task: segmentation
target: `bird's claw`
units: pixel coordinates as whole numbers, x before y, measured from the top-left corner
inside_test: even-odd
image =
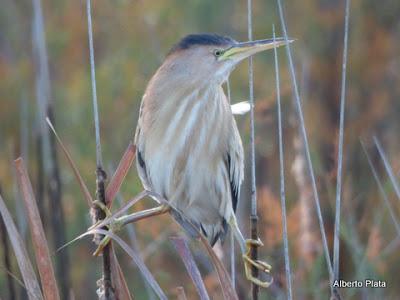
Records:
[[[120,220],[115,218],[108,224],[104,226],[110,231],[113,232],[119,231],[122,228],[123,224]],[[110,241],[112,239],[108,236],[104,236],[99,243],[97,249],[94,251],[93,256],[97,256],[100,254]],[[93,206],[98,208],[102,210],[105,214],[106,218],[112,218],[112,214],[108,207],[102,202],[98,200],[94,200],[96,201],[93,201]],[[99,220],[88,229],[89,231],[97,228],[100,223],[104,221],[104,218],[103,220]]]
[[[98,245],[98,246],[95,251],[94,251],[92,255],[94,256],[98,256],[100,254],[110,241],[111,238],[108,236],[104,236],[103,238]]]
[[[110,217],[112,214],[110,210],[102,201],[98,200],[94,200],[92,203],[93,207],[96,208],[97,208],[104,212],[106,218]]]
[[[96,250],[94,251],[93,256],[98,256],[108,244],[110,242],[111,238],[110,236],[106,235],[104,235],[104,236],[98,244],[98,246]],[[104,227],[108,227],[108,231],[113,233],[118,231],[122,229],[123,224],[119,219],[115,219],[109,224]]]
[[[244,264],[246,277],[248,280],[257,285],[264,288],[268,288],[272,283],[273,281],[272,277],[269,281],[263,281],[253,276],[251,271],[252,267],[254,267],[263,272],[269,274],[272,267],[267,263],[260,260],[254,260],[250,257],[251,247],[254,246],[258,247],[263,246],[263,244],[260,239],[256,240],[249,239],[247,240],[246,241],[246,251],[243,255]]]

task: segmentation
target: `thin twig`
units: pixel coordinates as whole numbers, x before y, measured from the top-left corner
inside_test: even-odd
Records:
[[[254,241],[258,239],[258,225],[257,204],[256,185],[255,162],[255,136],[254,113],[254,87],[253,64],[253,59],[251,55],[249,58],[248,72],[249,82],[249,96],[251,108],[250,111],[250,148],[251,156],[250,154],[251,176],[251,212],[250,217],[251,237]],[[252,41],[253,37],[252,30],[252,0],[247,0],[247,18],[248,40]],[[253,283],[252,286],[252,297],[254,300],[258,299],[259,287]],[[251,258],[256,261],[258,256],[258,251],[257,247],[253,246],[251,248]],[[258,278],[258,269],[252,266],[252,276]]]
[[[93,200],[91,195],[90,194],[89,190],[86,185],[71,155],[63,143],[61,139],[57,133],[54,127],[49,118],[46,118],[46,121],[49,127],[52,131],[62,150],[75,176],[77,182],[78,182],[82,192],[89,207],[91,207],[91,204]]]
[[[324,225],[316,183],[310,152],[307,134],[305,127],[305,125],[301,102],[296,79],[294,65],[291,53],[291,48],[288,38],[287,30],[282,7],[281,0],[277,0],[281,24],[285,39],[286,43],[286,51],[289,63],[290,69],[290,73],[292,84],[293,91],[295,98],[296,109],[299,117],[301,133],[304,143],[304,145],[307,161],[308,170],[310,175],[316,210],[321,234],[324,253],[325,258],[331,282],[333,278],[333,273],[327,240]]]
[[[96,161],[97,165],[96,176],[96,194],[98,200],[105,204],[106,204],[105,189],[106,174],[103,168],[102,159],[99,118],[97,96],[96,88],[95,67],[93,43],[91,8],[91,0],[86,1],[88,29],[88,37],[90,57],[91,76],[92,96],[94,115],[96,145]],[[111,245],[110,243],[103,248],[103,276],[102,281],[104,296],[105,299],[114,299],[111,277],[111,264],[110,255]],[[98,208],[95,211],[95,222],[103,219],[106,217],[105,212]]]
[[[340,219],[342,184],[343,149],[344,129],[345,101],[346,83],[346,77],[348,46],[349,17],[350,0],[346,0],[345,17],[344,42],[343,54],[342,71],[341,94],[339,134],[338,153],[337,180],[336,198],[335,217],[334,240],[333,263],[334,279],[339,281],[339,263],[340,259],[339,255],[340,245]]]
[[[284,151],[282,125],[281,101],[280,96],[280,86],[279,67],[278,56],[276,47],[274,47],[275,70],[276,82],[277,105],[278,109],[278,125],[279,147],[280,176],[281,201],[282,213],[282,221],[283,233],[284,247],[285,269],[287,285],[288,293],[288,299],[291,300],[292,298],[292,291],[291,274],[290,263],[289,248],[287,228],[286,202],[285,191],[284,161]],[[273,24],[273,38],[275,44],[275,27]]]

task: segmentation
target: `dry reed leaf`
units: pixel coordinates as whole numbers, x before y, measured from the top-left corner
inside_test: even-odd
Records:
[[[108,207],[112,207],[112,203],[120,188],[136,156],[136,148],[134,144],[130,142],[121,160],[106,189],[106,203]]]
[[[10,214],[5,204],[3,199],[0,194],[0,212],[6,226],[8,235],[10,239],[21,274],[25,285],[26,291],[30,300],[39,300],[43,299],[43,298],[38,282],[37,278],[28,255],[26,248],[22,239]]]
[[[78,169],[71,156],[69,152],[62,142],[56,131],[49,118],[46,118],[46,121],[54,134],[65,155],[70,166],[73,171],[74,175],[80,186],[84,196],[90,208],[92,205],[93,200],[91,195]]]
[[[185,265],[186,269],[192,280],[201,299],[210,299],[208,293],[206,289],[199,270],[193,257],[188,246],[187,242],[184,238],[180,237],[171,237],[170,239]]]
[[[212,260],[214,266],[215,266],[224,297],[224,299],[234,300],[239,299],[233,286],[229,275],[222,263],[217,256],[212,248],[202,234],[198,231],[197,227],[192,224],[191,223],[193,230],[197,231],[198,235],[200,239],[207,251]],[[159,202],[159,203],[169,205],[172,209],[176,209],[166,200],[159,195],[153,192],[148,191],[148,195]]]
[[[111,260],[111,267],[112,281],[115,288],[115,292],[117,299],[124,300],[132,300],[126,281],[119,263],[117,258],[113,247],[111,243],[110,245],[111,249],[110,248],[111,254],[110,258]]]
[[[15,162],[18,180],[23,197],[28,218],[36,260],[45,299],[60,299],[59,293],[49,252],[48,244],[44,232],[42,223],[36,201],[30,180],[22,158],[18,158]]]
[[[74,239],[64,246],[64,247],[86,236],[91,235],[99,234],[110,237],[112,239],[130,256],[139,269],[142,274],[144,278],[149,284],[152,288],[158,297],[163,300],[167,300],[168,299],[165,294],[160,287],[151,273],[137,253],[124,241],[120,237],[109,231],[101,229],[92,229],[82,234]]]
[[[212,248],[209,244],[207,240],[200,234],[200,239],[207,251],[212,260],[213,263],[216,269],[222,290],[224,298],[225,299],[234,300],[238,300],[238,297],[234,288],[233,288],[231,280],[229,275],[222,263],[214,252]]]

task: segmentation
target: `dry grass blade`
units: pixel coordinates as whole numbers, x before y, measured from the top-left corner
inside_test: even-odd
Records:
[[[14,280],[15,276],[12,273],[12,265],[9,245],[7,235],[7,231],[6,227],[2,218],[0,218],[0,235],[3,251],[3,258],[4,268],[6,272],[8,295],[9,299],[15,299],[16,297],[15,289],[14,284]],[[1,186],[0,188],[0,194],[1,192]]]
[[[346,97],[345,98],[346,85],[346,77],[348,44],[349,18],[350,0],[346,0],[345,17],[344,47],[343,50],[342,77],[341,88],[340,111],[339,137],[338,150],[337,180],[335,214],[334,240],[333,263],[333,268],[335,280],[339,280],[340,239],[340,221],[341,205],[342,183],[343,150],[344,128],[345,103]]]
[[[121,160],[106,189],[106,203],[108,207],[112,207],[112,203],[120,188],[133,162],[135,158],[136,152],[136,148],[134,144],[130,142]]]
[[[50,128],[54,134],[62,150],[65,155],[70,166],[81,188],[81,190],[87,202],[89,207],[91,207],[93,199],[81,175],[69,152],[62,142],[56,131],[49,118],[45,118]]]
[[[112,281],[114,285],[115,289],[116,298],[122,300],[132,300],[126,281],[119,263],[114,250],[113,246],[112,245],[110,250],[111,254],[111,257],[110,255],[111,263],[111,267]]]
[[[370,167],[374,178],[377,183],[378,187],[383,199],[386,206],[388,210],[392,220],[395,226],[396,232],[397,230],[398,237],[400,237],[400,225],[395,214],[395,210],[391,204],[385,192],[384,188],[378,175],[378,173],[366,148],[363,142],[361,141],[362,148],[367,158],[368,163]]]
[[[206,299],[210,299],[207,292],[199,270],[190,251],[185,239],[181,237],[170,237],[171,240],[175,248],[178,252],[194,284],[200,297],[202,300]]]
[[[130,248],[128,244],[119,237],[110,231],[105,230],[101,229],[94,229],[86,232],[76,238],[67,244],[70,244],[86,236],[91,235],[99,234],[110,237],[112,239],[130,256],[141,272],[146,280],[160,299],[168,299],[163,291],[156,281],[153,276],[140,257]]]
[[[5,273],[11,277],[18,285],[24,289],[26,288],[24,284],[17,276],[17,275],[14,274],[7,269],[5,269],[1,267],[0,268],[1,269],[3,269]],[[9,298],[13,299],[16,297],[12,298],[11,297]]]
[[[213,250],[206,239],[204,238],[202,234],[199,234],[201,242],[202,242],[212,260],[213,263],[216,269],[222,290],[224,298],[225,299],[233,300],[237,299],[238,300],[238,297],[230,279],[229,275],[222,263]]]
[[[26,249],[23,241],[9,212],[5,204],[3,199],[0,194],[0,212],[7,230],[8,235],[10,239],[15,255],[26,289],[28,296],[30,300],[39,300],[43,299],[43,298],[38,282],[37,278],[31,263]]]
[[[389,161],[385,152],[382,146],[377,137],[373,137],[374,142],[383,161],[386,171],[388,174],[396,194],[396,195],[399,201],[400,199],[400,186],[398,182],[391,166],[390,165]]]
[[[50,256],[47,242],[40,217],[31,183],[22,158],[20,158],[14,161],[17,171],[17,177],[21,188],[31,230],[32,240],[36,257],[36,261],[40,276],[45,299],[60,299],[59,293]]]

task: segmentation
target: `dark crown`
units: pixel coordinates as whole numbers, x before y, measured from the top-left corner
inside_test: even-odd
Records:
[[[224,46],[232,44],[236,42],[236,41],[229,37],[215,34],[208,34],[204,33],[206,34],[192,34],[188,35],[183,38],[173,47],[169,53],[172,53],[179,50],[189,49],[193,46],[200,45],[207,45]]]

